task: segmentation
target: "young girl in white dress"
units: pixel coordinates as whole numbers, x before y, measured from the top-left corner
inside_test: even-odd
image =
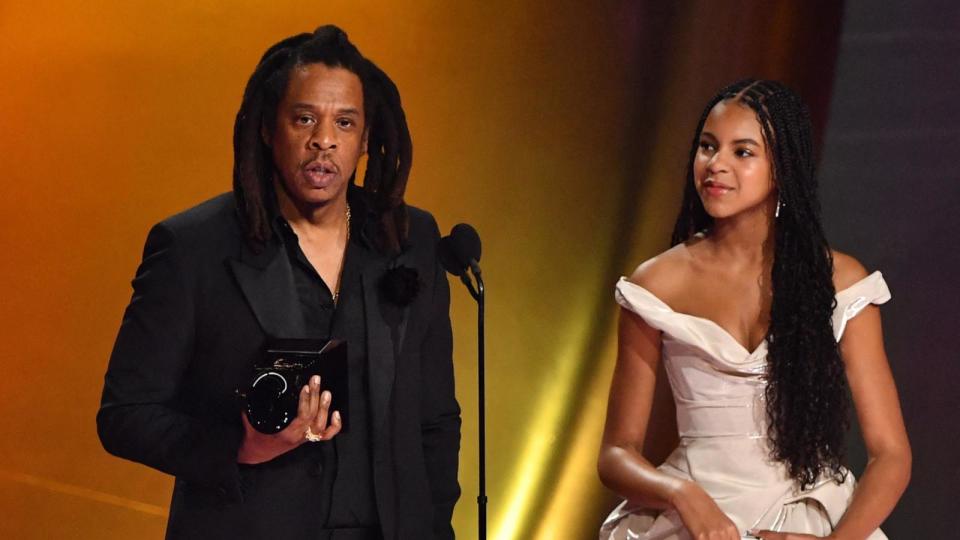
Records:
[[[707,105],[695,134],[681,211],[675,227],[671,249],[646,262],[616,285],[616,299],[621,305],[618,358],[612,382],[598,469],[602,482],[625,499],[602,525],[599,538],[661,540],[762,538],[766,540],[829,538],[843,540],[884,539],[880,527],[909,482],[911,455],[896,391],[883,346],[879,306],[891,298],[880,272],[868,273],[855,258],[830,249],[821,227],[808,111],[796,94],[777,82],[746,80],[724,89]],[[677,446],[662,463],[649,451],[648,428],[675,418],[651,418],[657,374],[666,374],[672,392],[676,424],[666,429]],[[851,395],[870,459],[858,484],[841,463],[850,403]]]

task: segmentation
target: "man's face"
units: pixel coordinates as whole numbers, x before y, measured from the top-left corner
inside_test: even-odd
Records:
[[[367,147],[362,84],[357,74],[343,68],[316,63],[294,68],[291,72],[286,92],[277,108],[275,127],[271,133],[264,127],[264,139],[272,150],[278,196],[286,195],[294,205],[303,208],[322,206],[345,196],[347,185]]]

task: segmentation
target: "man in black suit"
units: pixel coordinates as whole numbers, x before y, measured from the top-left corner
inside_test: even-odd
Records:
[[[436,260],[437,225],[429,213],[404,205],[403,196],[413,150],[396,87],[382,71],[359,53],[339,28],[328,26],[278,42],[266,52],[249,80],[234,129],[234,190],[159,223],[151,229],[108,368],[97,426],[106,450],[176,476],[166,538],[262,538],[405,539],[454,538],[450,517],[459,494],[457,474],[461,414],[454,393],[448,283]],[[247,385],[269,339],[305,337],[344,339],[348,344],[349,395],[336,398],[348,402],[349,417],[330,410],[331,395],[315,377],[300,390],[298,417],[276,435],[255,431],[239,406],[234,391]],[[362,155],[368,158],[362,189],[352,182]]]

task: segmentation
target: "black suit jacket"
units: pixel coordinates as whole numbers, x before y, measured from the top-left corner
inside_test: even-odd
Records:
[[[264,465],[237,467],[236,456],[243,431],[234,390],[247,382],[267,337],[298,337],[305,333],[288,256],[275,240],[257,254],[244,243],[232,195],[224,194],[155,225],[149,234],[105,378],[101,408],[97,417],[98,432],[106,451],[176,476],[167,538],[317,538],[324,495],[318,491],[321,462],[316,444],[307,444]],[[460,412],[454,393],[448,282],[435,257],[438,229],[429,213],[410,207],[410,245],[396,261],[367,249],[361,265],[362,304],[367,331],[368,383],[375,497],[383,534],[386,539],[454,538],[450,516],[460,492],[457,480]],[[378,283],[391,263],[416,268],[422,288],[411,304],[403,308],[383,298]]]

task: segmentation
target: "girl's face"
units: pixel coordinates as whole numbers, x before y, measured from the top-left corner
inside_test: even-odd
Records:
[[[777,197],[768,150],[755,112],[750,108],[736,101],[720,101],[710,112],[703,127],[693,165],[695,186],[707,213],[716,220],[751,211],[771,211]]]

